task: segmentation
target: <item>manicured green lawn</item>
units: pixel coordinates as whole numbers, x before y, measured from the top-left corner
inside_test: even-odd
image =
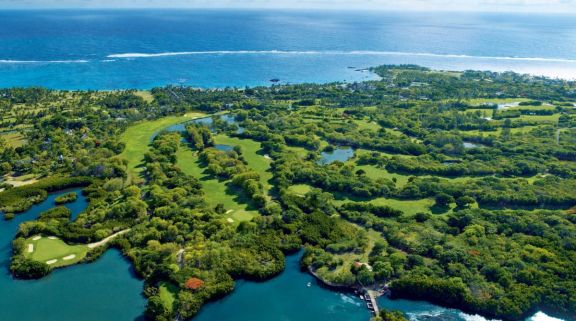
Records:
[[[54,264],[49,264],[53,267],[60,267],[70,265],[77,263],[83,259],[88,251],[88,247],[84,245],[69,245],[59,239],[51,239],[43,235],[39,240],[34,240],[34,237],[27,239],[25,243],[24,255],[34,260],[46,263],[52,260],[57,260]],[[29,253],[29,244],[33,245],[33,251]]]
[[[559,119],[560,115],[561,114],[554,114],[552,115],[524,115],[520,116],[520,120],[531,121],[546,123],[557,123]]]
[[[242,192],[234,188],[230,188],[225,182],[222,182],[206,173],[195,152],[186,148],[180,148],[177,154],[177,165],[181,168],[183,172],[200,180],[208,202],[210,206],[214,207],[219,203],[223,204],[227,213],[223,217],[232,219],[236,222],[243,221],[249,221],[259,213],[251,208],[251,201],[244,196]]]
[[[371,121],[367,119],[364,119],[360,120],[354,120],[354,124],[355,122],[358,126],[359,131],[360,130],[367,129],[374,131],[377,131],[382,128],[381,127],[380,125],[373,121]]]
[[[293,185],[289,186],[288,190],[293,193],[299,195],[303,196],[311,190],[311,186],[306,184],[295,184],[297,185]]]
[[[206,115],[202,113],[189,113],[182,116],[171,116],[151,121],[143,121],[130,126],[122,135],[120,141],[126,144],[124,151],[119,155],[128,161],[128,167],[129,175],[137,175],[142,170],[139,166],[143,159],[143,155],[148,151],[151,137],[156,133],[172,125],[180,123],[197,118],[205,117]]]
[[[271,180],[273,175],[270,171],[270,165],[272,161],[271,159],[265,157],[261,150],[261,143],[248,139],[242,139],[225,135],[217,135],[214,140],[216,144],[223,144],[233,146],[241,146],[242,153],[250,168],[259,173],[261,177],[264,188],[267,193],[272,187],[269,181]]]
[[[486,98],[488,99],[482,98],[476,98],[474,99],[470,99],[466,100],[467,103],[473,106],[475,105],[479,105],[488,103],[501,104],[520,102],[527,101],[530,99],[522,98],[504,98],[500,99]]]
[[[149,103],[154,101],[154,96],[150,93],[152,92],[145,90],[141,90],[143,91],[138,91],[134,94],[141,97],[145,101]]]

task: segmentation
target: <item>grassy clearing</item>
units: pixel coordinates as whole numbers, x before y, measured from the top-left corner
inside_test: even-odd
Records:
[[[234,137],[230,137],[225,135],[217,135],[214,139],[216,144],[223,144],[233,146],[240,146],[244,157],[247,162],[249,167],[257,172],[261,177],[262,183],[266,192],[269,192],[272,187],[270,181],[273,175],[270,171],[270,166],[272,161],[270,158],[266,158],[264,154],[261,150],[261,143],[248,139],[242,139]]]
[[[2,134],[1,136],[8,144],[14,148],[20,147],[26,144],[26,140],[24,136],[20,133],[12,132],[13,133]]]
[[[311,189],[312,188],[310,185],[304,184],[295,184],[297,185],[293,185],[289,186],[288,190],[292,193],[296,194],[297,195],[303,196],[308,193]]]
[[[342,260],[342,264],[338,266],[332,271],[325,271],[326,274],[331,274],[336,275],[340,274],[344,272],[352,266],[354,262],[358,261],[360,262],[367,263],[369,259],[369,255],[373,248],[375,243],[380,240],[384,240],[381,234],[375,230],[369,229],[367,232],[368,243],[363,252],[359,253],[350,252],[339,254],[335,254],[334,257],[337,260]],[[358,226],[354,224],[361,231],[365,231],[365,228]]]
[[[150,91],[137,91],[135,94],[135,95],[140,97],[145,101],[149,103],[153,102],[154,101],[154,97],[151,93]]]
[[[366,129],[374,131],[377,131],[382,128],[378,123],[365,119],[361,119],[363,120],[354,120],[354,123],[358,125],[359,130],[363,130]]]
[[[503,128],[498,128],[494,131],[483,131],[479,130],[461,131],[459,132],[465,135],[474,136],[497,136],[501,135],[502,129]],[[510,131],[513,134],[523,133],[527,133],[534,129],[540,127],[537,125],[533,126],[526,126],[514,128],[511,128]]]
[[[561,114],[554,114],[552,115],[521,115],[518,119],[525,121],[537,122],[546,123],[554,123],[552,124],[558,123],[559,118]]]
[[[88,251],[88,247],[84,245],[69,245],[60,239],[44,237],[36,240],[33,239],[38,237],[33,237],[26,240],[25,245],[24,254],[25,256],[34,260],[46,263],[55,260],[55,263],[49,265],[53,267],[60,267],[75,264],[81,261],[86,255]],[[33,245],[33,251],[29,253],[30,245]]]
[[[251,200],[246,197],[242,192],[235,188],[230,187],[226,182],[222,182],[206,172],[198,158],[197,153],[187,148],[180,148],[176,155],[178,160],[177,165],[181,168],[183,172],[200,180],[208,202],[210,206],[214,207],[218,204],[223,204],[226,211],[225,218],[230,218],[236,222],[248,221],[259,214],[251,205]]]
[[[289,152],[296,155],[300,158],[302,158],[302,159],[306,157],[309,151],[306,149],[302,147],[292,146],[287,146],[286,149]]]
[[[162,301],[164,305],[167,309],[171,310],[173,309],[175,300],[177,295],[179,291],[178,287],[172,284],[164,282],[162,282],[159,287],[159,296]]]
[[[202,113],[189,113],[182,116],[172,116],[150,121],[145,121],[137,123],[129,127],[122,135],[120,141],[126,144],[126,147],[120,156],[128,161],[128,173],[132,176],[136,176],[140,173],[142,169],[140,166],[143,160],[143,156],[149,149],[150,138],[156,133],[169,126],[197,118],[205,117],[206,115]]]
[[[429,198],[417,200],[402,200],[383,198],[377,198],[366,200],[354,198],[339,194],[337,194],[335,203],[339,205],[345,202],[352,201],[365,201],[377,205],[384,205],[389,206],[395,209],[403,211],[406,215],[413,215],[421,212],[428,213],[432,213],[432,209],[435,203],[433,199]]]
[[[505,98],[501,99],[487,98],[476,98],[474,99],[470,99],[466,100],[467,103],[474,106],[490,103],[499,104],[504,104],[511,103],[528,101],[530,99],[522,98]]]

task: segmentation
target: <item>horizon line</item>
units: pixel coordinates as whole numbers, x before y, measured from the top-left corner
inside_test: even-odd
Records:
[[[522,10],[512,9],[464,9],[460,8],[450,9],[443,8],[439,9],[407,8],[388,8],[359,6],[351,8],[335,7],[270,7],[266,6],[258,7],[226,6],[150,6],[146,7],[142,6],[98,7],[76,6],[48,7],[43,7],[33,6],[31,7],[18,7],[0,8],[0,12],[7,11],[47,11],[70,10],[95,11],[102,10],[144,10],[148,11],[157,10],[209,10],[252,11],[306,11],[319,10],[327,12],[349,11],[362,12],[403,12],[426,13],[476,13],[537,14],[543,15],[548,14],[553,14],[571,16],[575,16],[576,12],[557,11],[553,10],[549,11],[544,11],[533,8]]]

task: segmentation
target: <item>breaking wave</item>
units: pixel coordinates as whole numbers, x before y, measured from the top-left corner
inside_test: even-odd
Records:
[[[175,56],[198,55],[355,55],[378,56],[416,56],[427,57],[448,58],[471,59],[496,60],[529,61],[553,62],[572,63],[576,63],[575,59],[553,58],[531,57],[516,57],[494,56],[478,56],[450,54],[418,53],[412,52],[378,51],[364,51],[360,50],[348,51],[319,51],[315,50],[305,51],[266,50],[249,50],[225,51],[193,51],[173,52],[151,53],[128,53],[110,54],[106,58],[149,58]]]

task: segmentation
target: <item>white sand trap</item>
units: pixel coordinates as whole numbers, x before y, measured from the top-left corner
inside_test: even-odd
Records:
[[[265,153],[264,158],[267,159],[271,160],[271,158],[267,153],[266,155]]]
[[[71,255],[64,257],[63,260],[70,260],[75,258],[76,256],[75,254],[71,254]]]
[[[56,239],[59,239],[57,237],[51,236],[47,238],[52,240]]]
[[[41,236],[36,236],[31,239],[35,241],[42,239],[41,238]]]
[[[229,214],[233,212],[235,210],[228,210],[227,209],[226,214]]]
[[[28,244],[28,253],[32,253],[34,250],[34,245],[32,244]]]
[[[46,261],[46,264],[50,265],[56,263],[57,261],[57,259],[51,259],[53,260]]]
[[[231,218],[229,218],[228,217],[227,222],[232,223],[235,221]]]

